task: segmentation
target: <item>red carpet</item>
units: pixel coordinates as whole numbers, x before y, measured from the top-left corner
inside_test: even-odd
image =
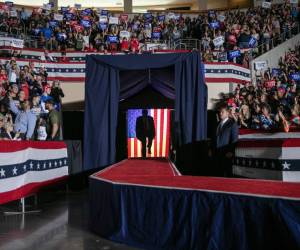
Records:
[[[224,178],[206,177],[178,176],[177,172],[167,160],[125,160],[93,175],[96,178],[100,178],[118,184],[135,184],[156,187],[162,187],[176,189],[191,189],[207,191],[249,195],[254,196],[273,197],[295,199],[300,199],[300,183],[292,183],[277,181],[258,180],[246,179]]]

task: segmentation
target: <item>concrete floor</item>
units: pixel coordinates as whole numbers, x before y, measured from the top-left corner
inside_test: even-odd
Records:
[[[0,206],[0,250],[48,250],[52,249],[59,250],[95,250],[132,250],[133,248],[118,244],[101,238],[89,231],[88,226],[88,190],[76,192],[50,191],[39,195],[39,203],[40,213],[21,215],[15,215],[5,216],[2,212],[14,209],[18,206],[18,203],[11,204],[4,206]],[[29,197],[28,203],[32,202]]]

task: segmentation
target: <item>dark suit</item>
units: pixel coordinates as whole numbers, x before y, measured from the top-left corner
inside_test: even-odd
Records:
[[[225,157],[227,153],[232,153],[234,156],[235,146],[238,140],[238,135],[239,131],[237,123],[232,119],[229,118],[222,126],[220,122],[217,128],[216,134],[215,147],[216,158],[217,162],[216,164],[218,169],[217,168],[218,175],[223,176],[229,177],[232,176],[232,158]]]
[[[146,157],[146,147],[148,147],[148,150],[151,151],[152,143],[153,140],[155,136],[155,127],[153,118],[150,116],[141,116],[137,118],[136,123],[136,137],[141,141],[142,145],[142,156],[145,157]],[[147,137],[148,139],[148,146],[147,143]]]

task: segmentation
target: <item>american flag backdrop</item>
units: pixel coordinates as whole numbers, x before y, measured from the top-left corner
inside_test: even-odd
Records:
[[[156,135],[153,141],[152,148],[152,153],[150,156],[147,152],[147,157],[168,157],[169,152],[170,128],[170,119],[171,109],[149,109],[148,114],[153,117],[155,125],[155,129]],[[128,111],[127,115],[128,123],[128,158],[136,158],[141,157],[141,143],[136,137],[136,119],[142,115],[142,109],[132,109]]]

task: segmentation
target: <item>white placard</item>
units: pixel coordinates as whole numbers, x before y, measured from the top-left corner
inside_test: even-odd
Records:
[[[266,8],[270,9],[272,4],[270,3],[272,2],[267,2],[263,1],[262,4],[262,8]]]
[[[159,43],[147,43],[146,46],[146,50],[152,50],[156,49],[163,50],[169,49],[168,48],[167,44]]]
[[[110,17],[109,20],[109,24],[119,24],[119,18],[117,17]]]
[[[119,35],[122,40],[124,37],[128,39],[129,40],[131,35],[130,32],[129,32],[125,30],[122,31],[121,30]]]
[[[11,11],[10,12],[10,16],[13,17],[17,17],[18,16],[17,11],[13,10]]]
[[[103,15],[99,17],[99,22],[102,23],[107,23],[108,20],[107,16],[103,16]]]
[[[24,46],[24,40],[20,39],[11,38],[11,46],[15,48],[23,48]]]
[[[224,15],[218,15],[218,19],[220,22],[224,22],[226,18]]]
[[[268,65],[266,61],[256,61],[255,64],[255,69],[258,70],[266,69]]]
[[[168,13],[167,16],[168,19],[175,19],[175,17],[176,17],[174,13]]]
[[[214,39],[213,40],[214,45],[217,47],[218,47],[222,45],[223,45],[224,41],[224,37],[222,36],[218,36],[220,37],[217,37]]]
[[[46,10],[51,10],[52,7],[51,4],[43,4],[43,9]]]
[[[293,4],[298,4],[298,0],[290,0],[290,3]]]
[[[54,20],[61,21],[63,20],[63,15],[58,14],[54,14]]]

